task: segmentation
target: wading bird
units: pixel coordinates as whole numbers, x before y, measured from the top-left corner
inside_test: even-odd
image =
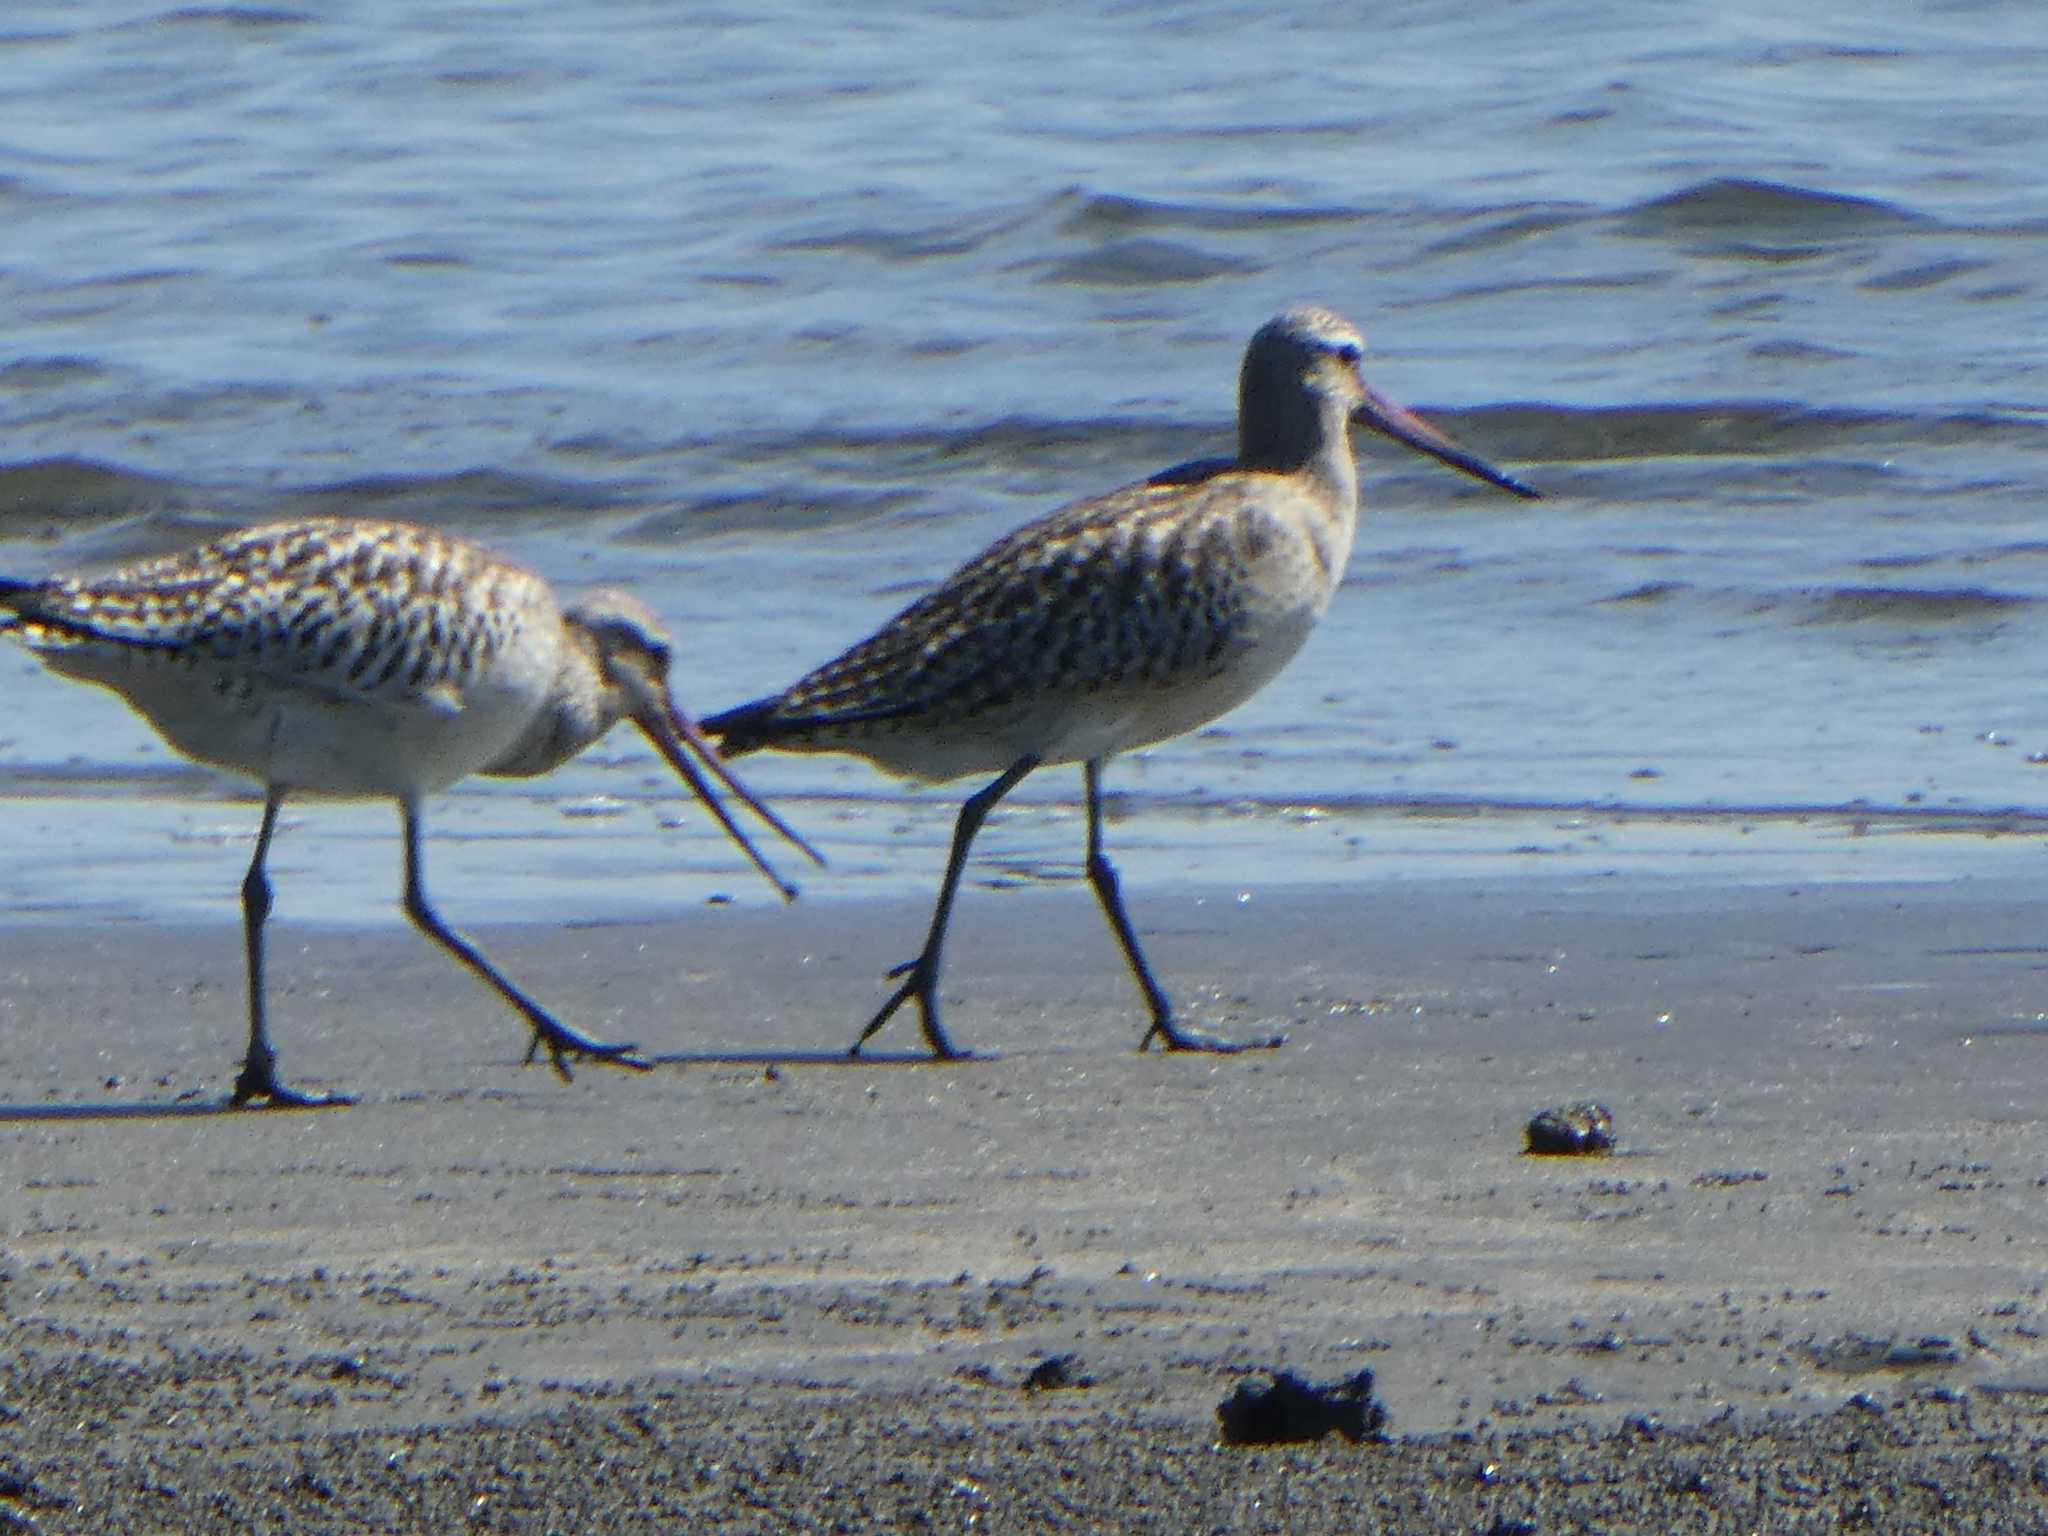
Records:
[[[671,645],[650,609],[625,592],[596,591],[564,610],[542,578],[475,545],[419,526],[349,519],[320,519],[268,525],[100,575],[0,581],[0,629],[11,632],[55,672],[116,691],[182,754],[262,783],[264,809],[242,890],[250,1036],[230,1102],[304,1108],[351,1102],[346,1096],[300,1093],[279,1081],[267,1032],[263,929],[272,904],[266,862],[281,807],[290,795],[396,799],[403,817],[404,911],[413,924],[520,1012],[565,1080],[571,1056],[644,1068],[632,1045],[595,1040],[565,1025],[506,978],[473,943],[447,926],[428,902],[422,870],[421,799],[469,775],[528,778],[571,759],[622,720],[632,720],[785,898],[793,896],[712,793],[705,770],[805,854],[818,856],[734,778],[668,692]]]
[[[938,987],[945,930],[972,839],[995,804],[1039,766],[1082,764],[1087,812],[1086,873],[1152,1015],[1141,1049],[1157,1036],[1170,1049],[1228,1051],[1279,1045],[1281,1036],[1231,1043],[1185,1030],[1144,957],[1103,847],[1100,776],[1112,755],[1187,733],[1250,698],[1297,653],[1336,592],[1353,541],[1359,497],[1348,426],[1355,421],[1524,498],[1538,495],[1372,389],[1359,372],[1364,340],[1352,323],[1324,308],[1301,306],[1281,313],[1252,336],[1240,370],[1238,455],[1174,467],[1132,486],[1068,505],[1002,539],[867,638],[780,692],[704,721],[729,757],[758,749],[860,754],[888,771],[937,782],[979,772],[997,774],[962,807],[924,948],[889,975],[904,978],[851,1047],[855,1055],[906,1001],[916,1000],[928,1049],[943,1059],[957,1054],[941,1022]]]

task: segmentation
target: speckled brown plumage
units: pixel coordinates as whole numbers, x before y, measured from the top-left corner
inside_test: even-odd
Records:
[[[706,720],[729,754],[758,749],[857,752],[886,769],[939,782],[973,772],[999,775],[963,806],[925,949],[855,1044],[855,1052],[906,1000],[917,1000],[928,1046],[940,1057],[955,1054],[939,1021],[936,985],[944,932],[969,845],[988,809],[1038,766],[1083,763],[1089,818],[1088,875],[1151,1010],[1153,1036],[1176,1048],[1231,1048],[1182,1031],[1143,958],[1101,845],[1100,770],[1112,755],[1194,730],[1252,696],[1300,649],[1337,590],[1356,528],[1357,484],[1348,431],[1353,416],[1460,469],[1525,496],[1532,493],[1371,389],[1358,371],[1364,340],[1352,324],[1330,310],[1305,305],[1279,314],[1252,337],[1240,371],[1238,455],[1177,467],[1115,492],[1069,505],[1003,538],[865,639],[780,692]]]
[[[594,592],[566,614],[539,576],[470,543],[410,524],[319,518],[261,527],[101,575],[0,581],[0,623],[57,672],[116,691],[185,755],[252,777],[265,787],[265,806],[243,892],[251,1032],[232,1102],[307,1105],[346,1101],[302,1094],[279,1083],[267,1035],[262,932],[271,905],[266,858],[285,798],[301,793],[397,799],[404,819],[407,917],[522,1014],[565,1077],[570,1054],[641,1066],[629,1046],[597,1041],[566,1027],[507,980],[474,945],[445,925],[427,902],[421,872],[421,798],[472,773],[521,777],[548,772],[628,718],[641,729],[759,867],[790,895],[710,792],[698,762],[800,847],[802,843],[735,782],[667,693],[670,643],[650,610],[626,593]]]
[[[154,661],[246,668],[281,683],[390,702],[403,702],[436,687],[460,689],[479,677],[534,628],[559,628],[561,613],[541,578],[472,544],[421,527],[363,520],[317,519],[246,530],[188,550],[138,562],[104,575],[19,585],[6,597],[27,643],[61,666],[86,670],[84,653],[96,652],[111,664],[144,666]]]
[[[1223,487],[1202,506],[1191,505],[1184,486],[1144,485],[1075,506],[1005,538],[865,640],[776,697],[774,714],[756,723],[720,717],[732,752],[762,745],[851,748],[872,736],[943,731],[1053,695],[1078,698],[1133,686],[1167,687],[1183,676],[1212,676],[1227,666],[1241,639],[1249,582],[1234,544],[1239,524],[1259,520]]]

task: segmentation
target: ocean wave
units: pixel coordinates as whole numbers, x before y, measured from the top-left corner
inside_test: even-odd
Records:
[[[1115,241],[1088,252],[1058,260],[1048,265],[1039,277],[1042,282],[1104,287],[1139,287],[1159,284],[1197,282],[1256,271],[1255,263],[1159,238],[1141,237]]]
[[[77,527],[128,518],[148,509],[184,504],[191,499],[190,488],[174,481],[83,458],[53,457],[0,465],[0,533],[17,538],[48,538]]]
[[[1239,204],[1166,202],[1124,195],[1091,193],[1078,189],[1071,194],[1074,204],[1061,222],[1062,233],[1088,238],[1111,239],[1141,231],[1172,229],[1222,233],[1257,233],[1279,228],[1351,222],[1369,216],[1363,208],[1332,205]]]
[[[274,516],[367,515],[414,520],[444,525],[474,518],[541,518],[611,509],[619,503],[614,489],[587,481],[517,473],[482,466],[448,473],[411,475],[383,474],[294,489],[271,499]]]
[[[1584,204],[1525,205],[1509,210],[1488,210],[1479,216],[1477,226],[1440,239],[1424,247],[1421,254],[1426,257],[1446,255],[1465,255],[1508,247],[1523,240],[1545,235],[1596,216],[1598,211]]]
[[[312,13],[271,7],[231,6],[192,6],[180,7],[119,24],[109,30],[147,29],[170,26],[205,26],[258,29],[313,24],[317,19]]]
[[[566,515],[579,517],[618,506],[619,497],[611,485],[480,468],[441,474],[371,476],[281,490],[269,485],[204,486],[81,458],[55,457],[0,464],[0,537],[52,539],[123,520],[168,525],[172,531],[231,526],[269,519],[308,516],[378,516],[457,526],[472,521],[506,522]],[[156,535],[144,527],[137,536],[153,544]]]
[[[719,530],[792,526],[788,507],[803,498],[836,500],[829,520],[863,520],[909,508],[937,479],[1054,498],[1108,488],[1168,465],[1213,455],[1233,437],[1229,421],[1185,422],[1142,416],[1075,418],[1005,416],[955,429],[721,435],[661,439],[582,434],[545,445],[559,475],[481,465],[445,473],[383,474],[313,485],[187,483],[98,460],[61,456],[0,463],[0,534],[27,537],[161,507],[205,505],[252,516],[368,513],[438,522],[615,513],[643,518],[632,538],[690,531],[690,506],[705,511]],[[1417,410],[1500,463],[1578,466],[1579,492],[1600,496],[1602,479],[1640,461],[1698,460],[1696,473],[1659,463],[1655,485],[1629,481],[1627,495],[1758,495],[1769,501],[1828,492],[1863,493],[1886,484],[1903,456],[1953,449],[1984,462],[2048,450],[2048,422],[2025,410],[1911,413],[1762,400],[1585,407],[1530,401]],[[1378,453],[1372,475],[1377,484],[1400,478],[1397,459]]]
[[[1848,450],[1890,452],[1904,446],[2048,450],[2048,421],[2027,412],[1970,411],[1923,414],[1811,405],[1789,400],[1734,400],[1595,407],[1521,401],[1457,407],[1416,404],[1415,409],[1465,441],[1484,444],[1494,460],[1568,462],[1682,457],[1792,459]],[[1191,423],[1132,416],[1081,418],[1009,416],[947,432],[913,429],[895,432],[731,438],[664,445],[664,453],[686,457],[710,454],[753,466],[831,462],[843,472],[858,461],[878,475],[943,463],[950,469],[1031,465],[1072,468],[1077,483],[1089,483],[1087,471],[1098,465],[1134,477],[1156,467],[1214,454],[1234,435],[1228,420]],[[1811,466],[1787,464],[1785,470],[1804,472]]]
[[[1956,278],[1992,269],[1994,264],[1987,260],[1952,258],[1918,263],[1864,279],[1859,285],[1864,290],[1876,292],[1908,292],[1933,287]]]
[[[22,358],[0,367],[0,391],[26,395],[102,382],[116,376],[117,370],[90,357],[67,355]]]
[[[1883,451],[1887,456],[1905,445],[2041,448],[2048,440],[2048,423],[2031,413],[1986,411],[1913,413],[1811,405],[1796,401],[1732,400],[1598,407],[1516,403],[1426,412],[1463,435],[1483,435],[1491,452],[1517,458],[1580,461],[1684,456],[1790,458],[1850,449]]]
[[[913,490],[882,491],[834,490],[798,483],[757,490],[698,497],[631,522],[611,535],[614,542],[669,542],[730,532],[789,532],[851,525],[896,515],[926,499]]]
[[[1792,605],[1805,612],[1807,622],[1824,626],[1874,623],[1917,626],[1979,623],[2039,604],[2042,600],[2030,595],[1975,586],[1947,587],[1896,587],[1851,585],[1800,594]]]
[[[1930,225],[1933,221],[1913,210],[1883,200],[1751,178],[1714,178],[1620,209],[1614,217],[1624,233],[1646,237],[1743,234],[1781,240],[1829,239]]]
[[[1055,214],[1067,198],[1057,195],[1014,205],[974,210],[956,219],[921,225],[859,225],[814,230],[765,240],[761,248],[768,252],[850,255],[892,263],[908,263],[970,255],[1025,228],[1038,226]]]
[[[1693,610],[1706,617],[1741,615],[1748,619],[1773,618],[1790,627],[1889,626],[1921,631],[1944,627],[1967,628],[2001,620],[2047,602],[2043,595],[1976,585],[1850,583],[1805,585],[1791,588],[1705,584],[1675,579],[1645,581],[1594,600],[1600,606]],[[1891,564],[1876,559],[1856,563],[1866,569],[1919,569],[1946,562],[1941,557]]]

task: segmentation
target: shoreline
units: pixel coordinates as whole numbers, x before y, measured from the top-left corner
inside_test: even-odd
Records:
[[[582,1499],[633,1529],[629,1492],[562,1458],[594,1443],[665,1498],[696,1497],[690,1457],[733,1467],[809,1444],[837,1487],[886,1504],[960,1462],[1012,1528],[1035,1528],[1033,1476],[1069,1466],[1077,1508],[1171,1491],[1131,1459],[1179,1470],[1183,1517],[1220,1518],[1251,1485],[1330,1495],[1286,1529],[1352,1529],[1398,1486],[1409,1530],[1454,1530],[1474,1509],[1562,1511],[1605,1478],[1653,1501],[1670,1491],[1629,1468],[1797,1464],[1841,1481],[1848,1438],[1898,1478],[1890,1513],[1909,1515],[1920,1476],[1982,1503],[1983,1529],[2044,1529],[2028,1470],[2048,1434],[2048,1164],[2032,1086],[2048,989],[2020,881],[1713,888],[1548,880],[1394,882],[1358,891],[1132,893],[1154,967],[1196,1025],[1224,1034],[1286,1028],[1282,1051],[1216,1059],[1136,1054],[1144,1014],[1085,890],[973,893],[948,948],[947,1027],[979,1060],[926,1065],[913,1019],[893,1022],[862,1063],[840,1057],[927,915],[911,900],[698,909],[673,923],[484,930],[495,959],[580,1027],[642,1040],[655,1070],[518,1071],[519,1023],[409,929],[273,929],[273,1032],[287,1081],[362,1094],[347,1111],[219,1114],[243,1030],[234,929],[10,925],[0,966],[0,1138],[9,1148],[0,1308],[11,1341],[0,1445],[15,1477],[118,1511],[144,1468],[175,1483],[233,1450],[221,1497],[278,1500],[298,1530],[375,1506],[399,1529],[427,1485],[375,1473],[365,1447],[417,1442],[440,1487],[485,1446],[515,1470],[477,1494]],[[1397,1444],[1215,1451],[1215,1403],[1272,1368],[1329,1382],[1372,1367]],[[1520,1132],[1535,1111],[1589,1098],[1613,1111],[1614,1157],[1530,1159]],[[1499,1489],[1469,1487],[1476,1450],[1537,1440]],[[1068,1354],[1091,1387],[1025,1393],[1032,1363]],[[925,1426],[892,1451],[867,1437],[896,1423]],[[804,1508],[806,1477],[760,1475]],[[302,1464],[347,1496],[292,1488]],[[97,1414],[113,1431],[104,1445],[68,1428]]]

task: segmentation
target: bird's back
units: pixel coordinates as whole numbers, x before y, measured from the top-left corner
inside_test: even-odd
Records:
[[[853,751],[894,769],[934,780],[1005,767],[1028,751],[1048,763],[1098,756],[1176,735],[1242,701],[1297,649],[1335,584],[1308,536],[1305,493],[1287,477],[1242,470],[1231,460],[1181,466],[1116,492],[1069,505],[1006,536],[860,643],[779,694],[705,721],[730,753],[762,748]]]
[[[552,677],[561,621],[552,596],[539,578],[466,542],[408,525],[341,519],[272,524],[95,576],[9,584],[0,595],[21,638],[56,671],[113,689],[187,755],[260,778],[285,777],[305,789],[344,793],[398,792],[450,783],[502,748]]]

